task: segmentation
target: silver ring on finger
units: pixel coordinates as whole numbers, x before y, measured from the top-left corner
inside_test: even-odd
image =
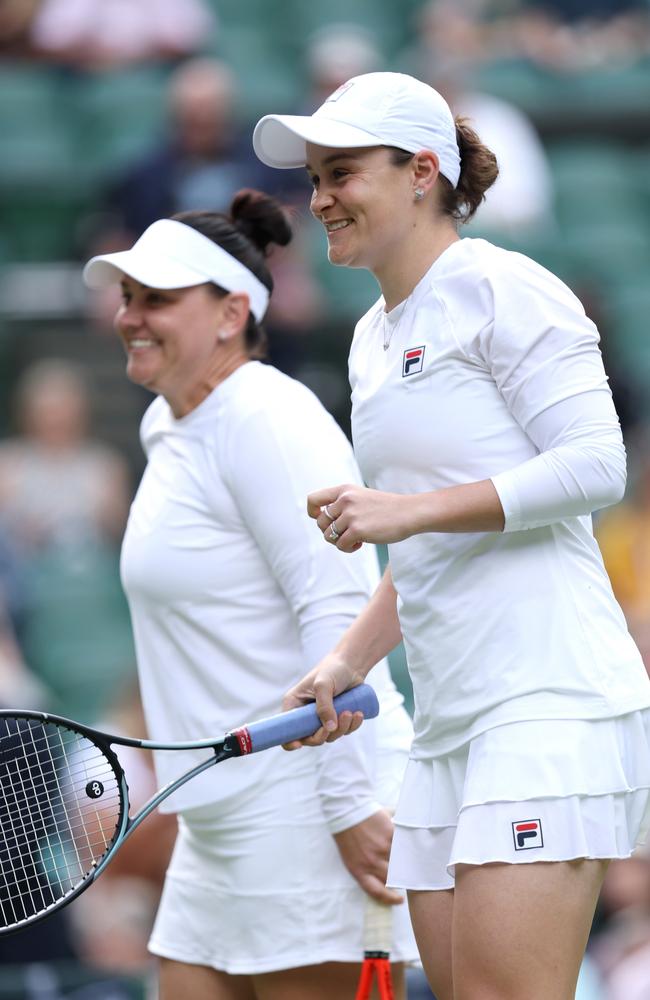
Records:
[[[330,526],[330,538],[334,541],[338,540],[340,534],[336,527],[335,521],[333,520]]]
[[[330,520],[332,522],[335,520],[334,516],[330,514],[329,505],[328,506],[327,504],[323,506],[322,510],[325,514]]]

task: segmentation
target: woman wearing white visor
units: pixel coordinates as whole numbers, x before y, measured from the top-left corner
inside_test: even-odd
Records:
[[[593,326],[576,297],[560,280],[527,258],[478,239],[459,239],[458,224],[472,216],[498,172],[494,156],[433,89],[406,75],[378,72],[351,79],[310,117],[267,116],[257,124],[253,144],[260,159],[279,168],[306,165],[313,183],[311,211],[325,226],[331,263],[370,269],[383,295],[356,326],[349,359],[354,447],[368,489],[322,476],[322,488],[309,496],[309,509],[328,544],[352,553],[364,542],[389,543],[390,567],[369,605],[331,652],[286,698],[287,708],[315,695],[325,727],[311,743],[333,738],[360,725],[332,712],[332,694],[360,682],[403,635],[415,694],[415,737],[395,821],[388,885],[407,888],[421,955],[437,1000],[567,1000],[572,997],[607,859],[627,856],[645,835],[650,774],[650,682],[609,584],[592,532],[590,513],[622,498],[626,457]]]
[[[128,377],[158,394],[143,418],[141,436],[149,461],[132,507],[123,545],[122,572],[132,616],[144,708],[153,739],[187,740],[225,732],[236,723],[278,712],[284,691],[323,656],[362,609],[380,579],[372,549],[350,560],[315,537],[303,498],[326,478],[360,481],[349,443],[309,389],[258,360],[264,354],[263,320],[273,283],[264,257],[271,244],[286,244],[292,235],[280,205],[259,192],[242,191],[233,201],[230,214],[191,212],[152,224],[130,250],[95,258],[86,265],[85,280],[94,288],[121,281],[123,300],[114,322],[126,349]],[[394,808],[412,736],[411,724],[384,661],[375,680],[383,713],[367,727],[368,738],[345,741],[321,754],[286,755],[280,749],[229,763],[215,776],[207,771],[168,800],[179,817],[179,832],[149,948],[161,958],[160,1000],[297,1000],[352,996],[363,955],[363,919],[369,894],[391,907],[398,984],[400,963],[418,958],[405,902],[384,885],[393,824],[384,806]],[[156,763],[160,782],[171,780],[188,765],[162,753]]]

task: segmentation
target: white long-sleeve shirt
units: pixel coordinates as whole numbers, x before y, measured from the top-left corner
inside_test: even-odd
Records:
[[[552,274],[523,256],[500,249],[481,239],[464,239],[452,244],[436,261],[406,300],[386,315],[381,298],[358,323],[350,354],[354,449],[367,485],[394,493],[415,493],[492,478],[506,515],[504,533],[420,534],[388,547],[416,706],[414,756],[425,757],[447,752],[488,727],[529,718],[603,718],[650,705],[650,681],[613,595],[591,528],[591,511],[621,499],[625,483],[625,453],[599,349],[597,331],[570,290]]]
[[[348,440],[310,390],[271,367],[252,361],[240,367],[187,416],[176,420],[165,400],[158,396],[143,418],[141,433],[148,463],[130,514],[122,551],[122,576],[130,607],[145,711],[151,738],[167,741],[199,739],[280,711],[283,693],[330,650],[367,601],[380,579],[375,554],[366,546],[351,559],[325,543],[306,510],[307,493],[331,481],[360,481]],[[384,661],[373,681],[381,702],[381,715],[352,738],[323,747],[323,752],[289,754],[279,749],[230,762],[191,781],[167,801],[171,809],[180,810],[241,795],[247,797],[259,782],[270,782],[278,768],[298,773],[314,770],[325,817],[333,833],[362,821],[378,808],[373,786],[375,753],[410,745],[411,725]],[[158,779],[167,782],[205,756],[204,750],[195,754],[159,752],[156,756]]]

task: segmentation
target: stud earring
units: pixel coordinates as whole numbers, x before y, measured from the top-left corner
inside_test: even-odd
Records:
[[[424,190],[420,188],[416,188],[414,192],[414,197],[416,201],[419,201],[423,199],[425,194]]]

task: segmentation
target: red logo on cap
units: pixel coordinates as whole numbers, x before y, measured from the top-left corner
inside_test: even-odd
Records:
[[[353,85],[353,81],[348,81],[343,84],[326,99],[325,103],[336,101],[348,91]]]

